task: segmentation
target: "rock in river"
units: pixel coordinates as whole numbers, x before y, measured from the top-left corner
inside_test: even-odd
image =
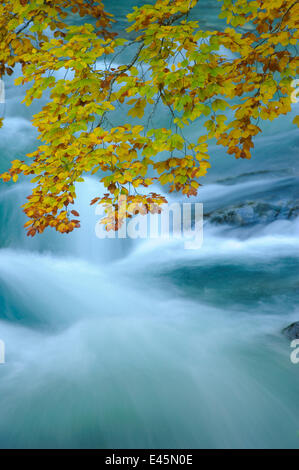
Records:
[[[290,340],[299,339],[299,321],[291,324],[282,330],[283,334],[289,338]]]

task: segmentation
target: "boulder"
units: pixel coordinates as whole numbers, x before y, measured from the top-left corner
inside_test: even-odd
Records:
[[[289,340],[299,339],[299,321],[291,324],[282,330],[282,332]]]
[[[209,220],[210,222],[218,225],[223,224],[235,226],[247,226],[262,223],[270,223],[276,220],[291,220],[295,218],[299,215],[299,201],[290,201],[288,202],[283,202],[275,204],[267,202],[249,202],[238,205],[230,206],[226,208],[214,211],[205,215]]]

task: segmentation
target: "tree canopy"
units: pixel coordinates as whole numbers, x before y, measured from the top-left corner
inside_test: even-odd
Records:
[[[298,69],[297,43],[298,35],[299,3],[293,0],[223,0],[221,16],[227,23],[226,29],[213,31],[199,29],[199,24],[190,13],[199,0],[158,0],[153,4],[136,7],[128,16],[129,27],[123,35],[101,2],[90,0],[2,0],[0,6],[0,77],[12,74],[17,63],[21,66],[22,74],[15,80],[16,84],[29,84],[24,102],[28,106],[46,92],[50,92],[48,102],[33,118],[41,143],[33,153],[12,161],[11,168],[0,176],[5,181],[17,181],[20,174],[30,175],[35,184],[24,209],[29,219],[25,225],[30,236],[43,232],[48,225],[65,234],[80,226],[78,213],[70,209],[76,198],[76,182],[83,181],[86,173],[96,174],[107,189],[104,194],[95,194],[91,204],[103,204],[107,211],[103,221],[108,230],[117,230],[125,218],[131,216],[142,207],[148,212],[156,211],[159,204],[165,202],[164,196],[151,192],[151,185],[157,182],[168,187],[169,191],[180,191],[189,197],[197,194],[200,179],[210,167],[208,141],[213,139],[235,157],[249,159],[254,145],[254,137],[261,132],[259,120],[272,120],[291,111],[292,84]],[[169,113],[169,126],[160,128],[155,127],[155,114],[163,108]],[[184,132],[189,124],[200,118],[198,133],[194,141],[187,139]],[[117,125],[119,106],[127,109],[127,120]],[[119,65],[118,60],[124,52],[132,56],[125,65]],[[122,211],[119,202],[125,195],[129,204]],[[78,14],[82,19],[80,25],[76,20]],[[293,122],[298,125],[298,115]]]

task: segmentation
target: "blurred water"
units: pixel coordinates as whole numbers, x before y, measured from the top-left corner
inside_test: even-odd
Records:
[[[24,217],[20,208],[30,190],[30,184],[25,180],[13,186],[1,184],[0,192],[1,232],[0,267],[0,338],[6,342],[6,364],[0,366],[0,448],[56,447],[140,448],[227,448],[298,447],[299,414],[299,366],[290,362],[290,344],[281,334],[281,328],[299,319],[298,305],[299,219],[259,223],[249,227],[213,226],[206,218],[203,247],[199,250],[185,250],[182,240],[165,241],[99,240],[93,230],[98,219],[88,201],[102,189],[95,177],[79,185],[77,206],[82,216],[82,229],[67,236],[50,232],[28,240],[23,229]],[[212,168],[198,196],[207,213],[241,203],[269,201],[282,205],[298,198],[298,136],[291,123],[293,117],[286,116],[264,126],[264,134],[257,139],[254,157],[251,161],[235,161],[220,148],[211,148]],[[25,90],[14,87],[10,78],[6,83],[6,119],[0,142],[1,170],[6,169],[10,160],[34,148],[36,135],[30,124],[31,111],[18,103]],[[208,25],[218,24],[215,11],[205,3],[200,19]],[[123,19],[130,2],[111,2],[111,8]],[[200,122],[193,125],[187,132],[199,132]],[[165,116],[158,114],[157,125],[163,125]]]

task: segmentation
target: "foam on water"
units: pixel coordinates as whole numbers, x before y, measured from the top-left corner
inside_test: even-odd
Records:
[[[283,317],[259,311],[251,315],[245,306],[236,310],[229,308],[216,308],[192,299],[180,298],[149,284],[147,278],[134,284],[134,273],[141,277],[131,256],[126,262],[127,274],[123,270],[124,266],[117,263],[106,268],[82,261],[8,250],[0,252],[0,276],[5,292],[0,325],[1,335],[7,344],[6,365],[0,368],[1,447],[279,447],[297,447],[298,375],[289,357],[289,346],[280,335],[281,327],[294,319],[294,312],[283,312]],[[142,264],[145,271],[148,258],[159,261],[161,254],[155,255],[144,252]],[[173,257],[168,257],[172,264],[177,263]],[[241,257],[239,263],[247,262]]]

